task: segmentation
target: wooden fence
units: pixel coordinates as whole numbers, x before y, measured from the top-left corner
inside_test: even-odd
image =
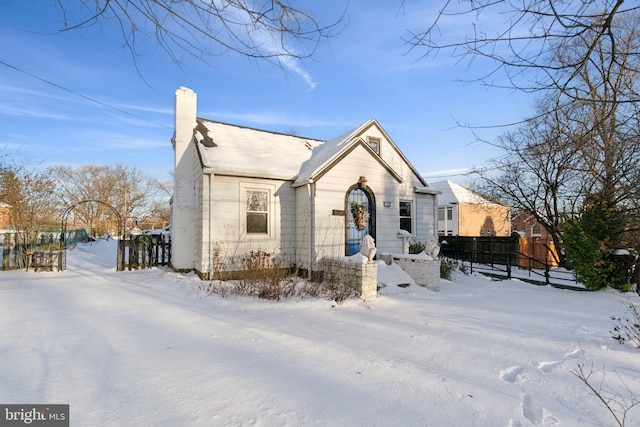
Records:
[[[26,241],[23,235],[12,232],[0,235],[0,248],[1,270],[31,269],[35,271],[62,271],[66,269],[66,255],[64,246],[61,242],[59,234],[44,234],[32,241]],[[136,236],[123,236],[118,242],[118,248],[116,268],[119,271],[146,268],[157,266],[165,266],[170,263],[171,255],[171,245],[169,236],[157,235],[143,235]],[[76,243],[72,238],[68,242]]]
[[[2,244],[0,245],[2,256],[2,270],[29,269],[36,271],[61,271],[64,267],[64,250],[61,246],[59,237],[53,234],[43,235],[30,241],[25,240],[23,236],[17,233],[4,233],[2,237]]]
[[[118,254],[118,263],[117,270],[121,271],[125,270],[142,269],[157,266],[165,266],[169,264],[171,257],[171,244],[169,236],[159,235],[131,235],[125,236],[119,241]]]
[[[553,242],[546,242],[535,239],[520,238],[519,252],[524,255],[520,260],[519,266],[523,268],[538,268],[547,265],[552,268],[557,267],[558,265],[558,256]]]

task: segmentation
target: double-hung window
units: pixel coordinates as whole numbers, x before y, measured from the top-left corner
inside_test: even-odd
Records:
[[[412,203],[409,201],[400,201],[399,208],[399,214],[400,222],[399,227],[401,230],[405,230],[410,233],[412,232]]]
[[[245,203],[246,225],[246,234],[269,234],[269,191],[256,189],[245,189]]]

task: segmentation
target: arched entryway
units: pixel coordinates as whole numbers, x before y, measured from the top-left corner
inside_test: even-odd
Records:
[[[74,209],[83,204],[92,203],[101,205],[110,209],[117,219],[117,234],[119,241],[117,253],[116,268],[119,271],[123,270],[123,257],[124,247],[121,243],[121,239],[124,231],[124,223],[120,214],[114,207],[100,200],[93,200],[83,200],[73,204],[66,209],[62,215],[62,227],[61,237],[63,254],[61,266],[62,270],[66,269],[66,254],[68,233],[67,230],[67,223],[69,215],[74,211]]]
[[[348,256],[356,254],[360,251],[362,238],[368,234],[375,238],[375,198],[373,193],[366,184],[366,178],[362,176],[359,181],[348,189],[345,199],[345,222],[346,226],[345,235],[345,254]]]

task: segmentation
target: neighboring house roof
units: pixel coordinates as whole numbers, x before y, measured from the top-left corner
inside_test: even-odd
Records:
[[[198,125],[195,130],[194,135],[197,141],[203,167],[219,174],[260,177],[294,180],[294,185],[303,185],[320,176],[345,154],[359,144],[367,145],[360,135],[365,130],[371,126],[376,126],[391,144],[395,145],[374,118],[369,120],[358,127],[338,137],[325,141],[244,127],[197,118]],[[399,155],[412,170],[424,186],[423,190],[430,191],[429,185],[395,146]],[[403,178],[383,159],[376,156],[376,160],[384,166],[399,182]]]
[[[478,193],[471,190],[449,180],[430,183],[431,185],[442,192],[438,197],[438,204],[440,205],[460,203],[473,204],[489,204],[504,205],[483,196]]]

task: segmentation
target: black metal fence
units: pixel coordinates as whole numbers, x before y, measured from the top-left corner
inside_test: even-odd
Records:
[[[498,237],[494,236],[480,237],[454,236],[440,236],[441,253],[447,257],[472,262],[487,264],[512,265],[517,265],[519,258],[513,255],[519,253],[519,237]]]
[[[486,275],[509,279],[514,278],[515,269],[526,270],[528,278],[518,274],[519,279],[535,284],[544,285],[550,285],[561,288],[576,289],[574,272],[555,270],[551,264],[539,259],[520,252],[520,243],[518,235],[507,237],[496,237],[440,236],[441,254],[446,257],[469,263],[471,274],[475,269]]]

